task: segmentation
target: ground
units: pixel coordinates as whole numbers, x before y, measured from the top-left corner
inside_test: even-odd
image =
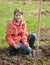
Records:
[[[41,57],[34,58],[34,57],[30,56],[30,55],[24,55],[20,53],[20,54],[16,54],[15,56],[12,51],[11,51],[12,54],[10,54],[10,49],[9,48],[0,48],[0,65],[32,65],[35,64],[36,65],[35,63],[37,63],[37,65],[43,65],[44,64],[44,62],[47,62],[48,61],[48,63],[50,65],[50,45],[44,45],[39,47],[42,50],[42,54]],[[38,61],[37,61],[37,58],[38,58]],[[13,54],[13,55],[12,54]],[[38,63],[37,62],[38,62]],[[38,64],[39,63],[39,64]],[[47,65],[47,64],[46,64]]]
[[[50,27],[45,26],[41,28],[40,33],[40,40],[43,41],[47,41],[48,40],[49,42],[50,38]]]

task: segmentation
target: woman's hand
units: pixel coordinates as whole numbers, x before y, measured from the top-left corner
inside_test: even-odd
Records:
[[[29,47],[29,44],[28,43],[24,43],[24,46]]]
[[[14,44],[14,48],[18,49],[19,47],[20,49],[20,45],[16,44]]]

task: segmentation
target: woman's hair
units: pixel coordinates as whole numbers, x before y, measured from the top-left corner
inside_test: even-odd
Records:
[[[17,12],[23,15],[23,11],[19,8],[18,8],[16,9],[15,9],[14,14],[14,16]]]

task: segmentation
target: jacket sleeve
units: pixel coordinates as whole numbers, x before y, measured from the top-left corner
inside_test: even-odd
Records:
[[[26,29],[26,25],[25,21],[22,25],[22,40],[23,44],[26,43],[27,43],[28,35],[28,31]]]
[[[9,45],[13,46],[15,43],[15,42],[12,37],[13,31],[13,26],[9,23],[8,22],[6,33],[6,40],[9,44]]]

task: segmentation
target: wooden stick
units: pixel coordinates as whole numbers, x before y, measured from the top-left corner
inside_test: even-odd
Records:
[[[42,3],[41,5],[42,1],[43,0],[39,0],[39,10],[38,21],[38,31],[37,40],[36,51],[38,57],[38,54],[39,44],[40,32],[40,21],[41,11],[41,7]]]

